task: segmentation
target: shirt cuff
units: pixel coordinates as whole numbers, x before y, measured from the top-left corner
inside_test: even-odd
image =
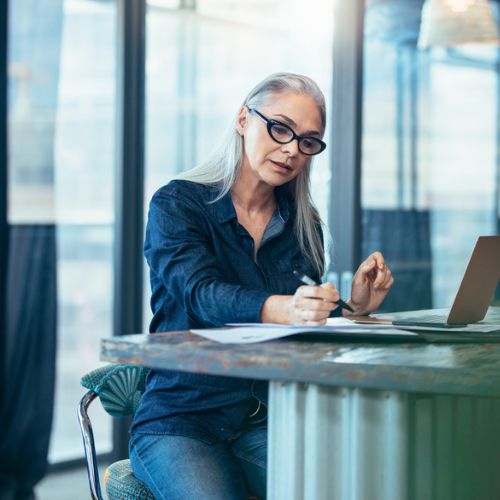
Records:
[[[246,311],[238,317],[243,317],[242,322],[257,323],[261,322],[261,312],[265,301],[273,294],[269,292],[261,291],[255,291],[248,297],[248,301],[246,301],[245,307]]]

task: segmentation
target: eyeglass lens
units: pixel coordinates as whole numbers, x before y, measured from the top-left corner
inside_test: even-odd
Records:
[[[288,127],[278,123],[272,123],[269,130],[272,138],[278,142],[283,144],[291,142],[293,139],[295,134],[294,134],[293,130]],[[309,138],[305,137],[300,139],[298,146],[300,150],[305,154],[315,154],[321,151],[322,147],[321,143],[313,138]]]

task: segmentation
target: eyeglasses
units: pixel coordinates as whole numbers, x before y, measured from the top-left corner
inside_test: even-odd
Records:
[[[292,128],[285,124],[273,119],[269,119],[254,108],[248,108],[250,112],[254,112],[259,117],[267,124],[267,129],[269,134],[273,140],[281,144],[288,144],[294,140],[298,140],[298,148],[303,154],[312,156],[321,153],[326,148],[326,144],[318,138],[297,135]]]

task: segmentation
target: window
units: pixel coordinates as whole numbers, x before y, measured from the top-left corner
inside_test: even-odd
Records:
[[[499,233],[499,211],[498,108],[498,51],[492,46],[468,46],[420,51],[416,48],[420,19],[421,2],[391,2],[371,1],[368,6],[365,19],[364,58],[362,178],[363,254],[379,248],[385,253],[397,279],[385,305],[388,310],[450,307],[477,236]]]
[[[56,399],[49,461],[54,462],[83,456],[83,450],[76,415],[77,402],[83,391],[78,381],[83,374],[98,366],[100,339],[112,334],[112,253],[114,222],[115,65],[115,33],[116,15],[114,1],[70,0],[51,1],[18,0],[10,2],[9,61],[9,197],[8,218],[11,225],[55,225],[57,256],[57,362]],[[98,451],[109,451],[111,447],[111,420],[96,404],[92,411]],[[29,280],[29,275],[19,278]]]
[[[314,9],[300,1],[254,0],[243,2],[232,2],[225,0],[199,0],[194,8],[162,8],[160,2],[148,1],[147,23],[146,92],[147,97],[146,118],[146,176],[145,201],[148,205],[153,193],[180,171],[191,168],[201,161],[222,136],[245,96],[257,82],[273,72],[290,71],[304,74],[313,78],[324,92],[328,103],[332,85],[332,54],[333,0],[316,1]],[[327,218],[329,179],[329,155],[328,151],[314,160],[312,187],[315,201],[325,222]],[[151,315],[148,304],[150,290],[147,271],[145,277],[145,332]],[[328,141],[329,129],[324,134]]]

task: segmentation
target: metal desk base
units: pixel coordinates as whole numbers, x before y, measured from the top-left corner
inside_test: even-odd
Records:
[[[407,393],[322,386],[312,384],[271,382],[269,399],[268,496],[270,500],[464,500],[498,500],[500,496],[500,399],[458,396]]]

